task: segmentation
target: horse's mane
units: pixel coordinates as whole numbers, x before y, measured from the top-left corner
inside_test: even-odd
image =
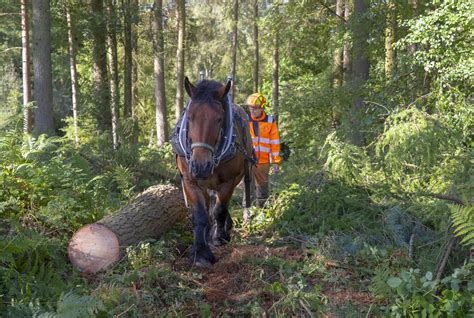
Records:
[[[199,82],[198,83],[193,93],[193,101],[200,102],[206,102],[210,104],[213,104],[213,102],[219,89],[222,87],[222,84],[216,81],[212,80],[203,80]]]

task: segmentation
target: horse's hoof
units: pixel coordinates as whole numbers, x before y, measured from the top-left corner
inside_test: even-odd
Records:
[[[199,259],[201,260],[197,260],[194,262],[194,266],[201,268],[211,268],[213,264],[209,261],[204,259]]]
[[[224,231],[223,229],[219,229],[218,227],[214,227],[214,229],[212,232],[211,238],[209,243],[213,246],[215,246],[215,247],[224,245],[230,242],[231,238],[231,237],[228,231]]]
[[[208,268],[212,266],[216,261],[216,259],[212,252],[208,247],[207,250],[193,251],[190,254],[191,263],[196,266],[202,268]]]

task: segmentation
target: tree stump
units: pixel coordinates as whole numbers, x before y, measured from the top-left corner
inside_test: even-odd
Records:
[[[123,252],[123,247],[131,245],[150,238],[158,238],[174,225],[178,221],[183,220],[187,213],[181,189],[172,185],[158,185],[149,188],[140,194],[125,206],[113,214],[93,224],[87,225],[78,230],[69,242],[68,255],[71,263],[81,271],[88,274],[95,273],[108,267],[119,260]]]

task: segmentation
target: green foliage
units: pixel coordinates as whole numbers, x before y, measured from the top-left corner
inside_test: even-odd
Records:
[[[52,240],[33,231],[26,231],[22,229],[16,224],[4,220],[1,225],[0,239],[0,292],[1,296],[0,311],[14,312],[30,302],[40,301],[47,303],[52,299],[56,299],[63,290],[67,288],[68,284],[63,280],[62,273],[67,269],[64,260],[63,248],[57,240]],[[11,317],[17,317],[13,313]],[[9,228],[11,231],[4,231]]]
[[[8,131],[0,140],[0,215],[3,221],[0,225],[0,293],[1,297],[0,310],[12,317],[29,316],[40,313],[44,316],[69,316],[73,312],[82,317],[95,315],[103,306],[98,298],[67,293],[62,295],[65,291],[74,289],[78,281],[69,265],[65,253],[67,241],[75,230],[85,224],[93,223],[109,212],[115,210],[122,201],[133,195],[132,176],[130,170],[120,165],[115,165],[109,170],[100,171],[76,149],[71,147],[67,138],[46,138],[42,136],[36,139],[23,138],[22,134],[15,131]],[[50,311],[56,307],[56,312]]]
[[[446,125],[440,117],[422,112],[415,108],[411,108],[393,114],[386,119],[384,132],[379,137],[375,145],[376,157],[380,163],[384,176],[388,181],[406,191],[417,191],[421,190],[444,193],[450,190],[453,185],[453,177],[460,173],[465,155],[459,143],[460,137]]]
[[[292,184],[286,189],[281,191],[269,208],[261,211],[264,217],[262,223],[270,223],[271,228],[277,229],[279,233],[285,235],[297,233],[324,236],[336,231],[350,231],[355,228],[360,230],[370,229],[374,224],[378,210],[376,206],[372,206],[367,194],[363,189],[353,188],[337,181],[328,180],[325,176],[317,175],[308,177],[305,185]]]
[[[461,237],[461,243],[473,247],[474,245],[474,208],[472,205],[464,206],[450,206],[451,215],[452,221],[453,219],[454,232],[457,236]]]
[[[21,96],[21,89],[18,76],[15,72],[13,63],[8,63],[8,58],[6,63],[0,63],[0,129],[4,129],[11,119],[14,114],[18,112],[18,103]],[[1,45],[0,48],[1,51]]]
[[[1,211],[4,217],[10,217],[15,215],[32,218],[37,222],[63,235],[67,235],[82,225],[93,222],[107,213],[108,205],[113,205],[114,199],[110,196],[106,187],[107,181],[107,176],[92,176],[90,164],[59,139],[52,138],[47,139],[43,136],[37,139],[23,142],[18,135],[12,133],[0,139],[0,150],[4,155],[0,162],[1,166],[0,176],[2,183],[0,194],[1,201],[5,202]]]
[[[78,295],[73,292],[68,292],[66,293],[62,293],[57,303],[57,308],[56,312],[45,312],[38,315],[39,318],[58,318],[62,317],[75,318],[83,318],[96,317],[97,313],[106,309],[102,301],[98,298],[91,296],[82,296]]]
[[[321,155],[326,158],[325,169],[333,174],[336,178],[340,178],[345,184],[354,185],[364,183],[363,178],[369,178],[368,172],[371,170],[369,158],[362,148],[347,143],[341,142],[336,136],[335,132],[328,135],[325,142]]]
[[[441,82],[446,84],[455,82],[467,88],[472,82],[474,74],[474,59],[472,55],[472,48],[473,36],[472,29],[474,5],[472,1],[466,0],[456,1],[453,0],[440,2],[437,8],[420,17],[408,22],[409,32],[406,38],[400,43],[404,44],[419,45],[419,49],[414,54],[414,61],[422,65],[427,73],[436,74]]]
[[[391,304],[388,309],[391,315],[397,317],[464,317],[474,315],[474,298],[472,297],[474,290],[474,276],[472,270],[472,262],[460,268],[456,269],[453,274],[439,281],[435,280],[431,272],[422,275],[419,269],[413,269],[401,272],[400,276],[390,277],[386,283],[390,288],[385,296],[390,298]]]

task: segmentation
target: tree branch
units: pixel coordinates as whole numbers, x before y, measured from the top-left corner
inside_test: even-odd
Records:
[[[12,12],[8,12],[10,13],[0,13],[0,17],[7,16],[14,16],[18,15],[19,17],[20,13]]]
[[[347,19],[346,21],[345,18],[339,15],[332,9],[326,5],[323,1],[319,0],[317,0],[317,2],[331,13],[343,21],[347,23]]]
[[[12,48],[8,48],[0,52],[2,54],[12,50],[18,50],[23,48],[21,47],[10,47]]]

